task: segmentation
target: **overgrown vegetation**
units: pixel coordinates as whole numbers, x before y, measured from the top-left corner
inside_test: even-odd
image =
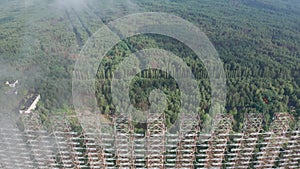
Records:
[[[216,0],[212,1],[208,0],[171,0],[160,2],[153,0],[133,0],[140,11],[151,11],[172,13],[190,21],[206,33],[216,48],[223,62],[226,73],[228,90],[226,112],[235,116],[235,130],[241,129],[244,113],[249,112],[263,113],[266,118],[266,128],[274,113],[280,111],[291,112],[297,119],[300,115],[300,13],[300,3],[296,0],[285,1],[281,0],[232,0],[228,1]],[[107,4],[101,1],[88,1],[83,8],[71,7],[67,4],[62,4],[58,9],[54,1],[30,1],[25,9],[23,4],[15,0],[9,1],[1,0],[0,29],[0,63],[13,67],[15,72],[22,75],[22,80],[26,87],[34,88],[41,94],[42,102],[39,109],[43,114],[53,113],[64,107],[72,108],[71,87],[71,75],[78,53],[87,40],[102,24],[134,11],[123,3],[115,1],[111,4]],[[112,49],[99,67],[96,93],[99,106],[103,113],[111,113],[115,110],[110,93],[110,87],[111,73],[120,62],[131,53],[142,49],[156,47],[168,50],[181,57],[190,67],[198,81],[201,94],[199,110],[202,119],[208,118],[207,114],[210,106],[210,90],[207,73],[200,61],[196,59],[195,54],[183,44],[171,38],[155,35],[143,35],[129,38],[120,43]],[[130,93],[132,104],[141,109],[146,109],[149,105],[147,98],[151,89],[160,87],[167,95],[169,109],[165,110],[168,126],[176,119],[179,104],[178,100],[179,94],[175,81],[168,75],[156,70],[146,70],[135,76]],[[113,5],[116,10],[110,10],[105,6]]]

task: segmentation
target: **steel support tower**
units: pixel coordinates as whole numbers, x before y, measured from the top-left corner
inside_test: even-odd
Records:
[[[147,151],[146,152],[146,167],[150,169],[164,169],[165,155],[164,156],[165,150],[165,138],[166,130],[165,121],[165,117],[164,113],[160,114],[156,113],[148,113],[147,120],[146,142]]]
[[[241,168],[248,168],[251,162],[252,157],[253,157],[258,138],[259,135],[262,130],[262,126],[263,116],[262,114],[254,113],[246,113],[244,119],[244,123],[242,137],[240,138],[235,139],[239,146],[235,149],[232,151],[237,155],[232,158],[229,160],[235,164],[231,167],[227,167],[230,168],[236,169]]]
[[[79,137],[80,133],[74,132],[72,131],[71,127],[70,120],[67,115],[63,115],[65,116],[52,116],[51,119],[51,125],[54,139],[55,139],[57,150],[58,159],[57,164],[61,167],[66,169],[69,168],[74,168],[78,169],[84,167],[85,167],[84,162],[84,156],[82,152],[78,151],[77,147],[80,143],[79,144],[80,139]]]
[[[282,158],[280,160],[279,167],[282,168],[300,168],[300,128],[299,126],[296,130],[292,131],[289,132],[289,140],[286,148],[283,152]]]
[[[26,136],[26,143],[30,148],[30,153],[32,154],[33,160],[36,166],[40,166],[40,168],[54,167],[56,166],[55,161],[55,155],[53,151],[52,151],[55,146],[50,142],[50,136],[49,138],[50,133],[44,129],[43,125],[42,125],[40,117],[38,113],[32,112],[34,113],[26,114],[22,114],[21,117],[24,127],[24,132]]]
[[[271,124],[269,133],[264,137],[264,140],[266,144],[266,146],[262,147],[258,155],[257,160],[258,158],[257,163],[255,166],[257,168],[272,168],[274,165],[275,160],[278,156],[283,145],[283,144],[287,142],[287,139],[286,134],[289,128],[289,125],[292,120],[292,116],[287,113],[275,113],[274,115],[272,124]]]
[[[207,155],[206,168],[221,168],[222,166],[222,160],[223,160],[227,145],[227,142],[229,139],[228,135],[232,128],[233,117],[231,115],[221,114],[217,114],[215,118],[215,122],[211,137],[209,141],[209,146],[207,151]]]
[[[106,159],[103,144],[103,139],[102,132],[101,119],[99,118],[99,114],[96,113],[94,114],[86,112],[84,113],[78,113],[78,119],[80,119],[81,126],[83,129],[82,134],[84,142],[85,148],[86,146],[85,152],[85,156],[87,156],[87,163],[89,164],[89,168],[92,169],[100,169],[105,168],[107,167],[106,163]]]
[[[117,168],[124,169],[131,169],[135,168],[134,147],[134,131],[133,127],[131,123],[131,115],[129,114],[117,114],[114,119],[115,140],[116,166]]]
[[[176,168],[194,169],[194,163],[196,159],[195,154],[197,147],[196,145],[198,140],[199,128],[199,119],[197,115],[193,113],[189,113],[191,114],[184,114],[181,116],[180,129],[179,133],[178,134],[179,142],[177,148],[176,155],[177,153],[176,164]]]

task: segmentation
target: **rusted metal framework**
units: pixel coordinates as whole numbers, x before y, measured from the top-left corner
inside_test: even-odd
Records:
[[[165,121],[165,117],[164,113],[160,114],[156,113],[149,113],[147,119],[147,125],[146,142],[147,146],[146,159],[146,167],[150,169],[164,169],[165,155],[164,156],[165,148],[165,138],[166,130]]]
[[[88,159],[88,163],[90,168],[93,169],[106,168],[105,154],[102,146],[99,146],[102,144],[97,140],[99,140],[98,136],[99,138],[100,133],[95,133],[87,130],[85,131],[84,132],[84,145],[86,146],[85,153],[87,155]]]
[[[33,157],[34,158],[32,158],[36,166],[51,167],[55,166],[55,153],[54,155],[53,150],[54,144],[50,141],[49,132],[45,130],[44,130],[43,126],[42,126],[40,117],[38,113],[33,112],[33,113],[21,115],[22,123],[23,124],[26,141],[26,143],[30,148],[29,152],[30,151]]]
[[[145,168],[146,160],[145,156],[147,149],[146,151],[145,145],[146,141],[145,141],[146,139],[144,134],[140,134],[136,133],[134,136],[134,146],[135,150],[134,148],[135,154],[134,153],[135,160],[135,164],[134,164],[136,169],[140,169]]]
[[[103,146],[103,138],[102,134],[100,121],[101,121],[98,114],[94,114],[85,112],[85,113],[80,114],[79,112],[78,115],[78,119],[80,119],[81,126],[83,131],[82,130],[83,141],[86,148],[82,150],[81,147],[78,147],[78,150],[85,151],[85,156],[87,156],[87,160],[86,160],[90,169],[100,169],[105,168],[107,167],[105,154]]]
[[[300,129],[299,127],[295,130],[290,132],[289,139],[287,146],[283,153],[282,157],[280,160],[279,167],[282,168],[299,168],[300,166],[299,162],[300,160]]]
[[[78,151],[77,146],[81,145],[80,144],[80,133],[74,132],[72,131],[69,117],[67,116],[52,116],[51,119],[51,123],[53,135],[56,144],[57,150],[56,149],[57,154],[57,158],[59,159],[57,162],[58,167],[67,168],[80,168],[85,167],[84,162],[84,156],[82,151]]]
[[[219,114],[214,118],[216,119],[211,137],[209,141],[209,146],[207,151],[207,155],[206,168],[218,168],[222,167],[222,161],[224,158],[225,153],[227,144],[228,139],[229,141],[228,135],[232,128],[233,117],[230,115],[223,114]]]
[[[179,142],[177,147],[176,156],[177,154],[176,163],[176,168],[194,169],[194,163],[196,159],[195,152],[196,154],[197,147],[196,145],[198,140],[199,126],[199,119],[197,115],[193,113],[189,113],[191,114],[183,114],[181,119],[180,126],[180,130],[178,134]]]
[[[257,165],[256,163],[255,168],[272,168],[274,165],[274,163],[280,152],[281,147],[282,148],[283,144],[287,142],[287,139],[286,134],[289,128],[289,125],[292,120],[292,116],[290,114],[286,113],[275,113],[274,116],[273,121],[270,127],[270,130],[264,138],[264,139],[266,146],[263,146],[258,154],[257,161]]]
[[[299,127],[295,130],[289,130],[289,124],[292,120],[291,116],[285,113],[276,113],[273,121],[268,132],[262,132],[262,124],[263,118],[261,114],[245,114],[243,133],[238,133],[230,132],[232,127],[232,117],[229,115],[217,115],[214,128],[212,133],[208,134],[199,133],[199,120],[191,114],[183,114],[180,118],[179,132],[175,134],[167,133],[166,131],[164,114],[148,114],[147,135],[134,133],[129,115],[121,114],[114,117],[113,124],[110,128],[99,123],[100,117],[96,114],[89,114],[89,118],[86,113],[81,116],[54,116],[50,117],[52,130],[46,130],[41,124],[38,114],[25,114],[21,116],[24,125],[21,130],[12,128],[8,129],[0,128],[0,167],[9,169],[22,168],[34,168],[93,169],[136,168],[134,169],[150,168],[154,169],[177,168],[183,169],[200,168],[229,168],[233,169],[238,168],[300,168],[300,131]],[[78,121],[74,118],[80,119],[81,128],[77,126]],[[74,133],[74,127],[78,129]]]
[[[251,162],[252,157],[254,154],[255,149],[258,138],[259,135],[262,130],[262,126],[263,116],[262,114],[252,113],[246,113],[244,119],[244,124],[242,136],[241,138],[234,139],[237,143],[237,148],[232,149],[232,153],[235,153],[234,157],[229,159],[233,164],[232,166],[227,168],[235,168],[233,169],[240,168],[248,168]]]
[[[135,168],[134,149],[134,139],[133,134],[134,132],[133,127],[131,123],[131,115],[129,114],[119,114],[115,116],[114,120],[115,140],[115,144],[116,152],[115,150],[116,156],[116,167],[121,168]]]
[[[34,168],[36,165],[31,157],[31,152],[26,143],[25,143],[23,139],[25,134],[16,128],[0,128],[0,168],[10,169],[21,168]]]

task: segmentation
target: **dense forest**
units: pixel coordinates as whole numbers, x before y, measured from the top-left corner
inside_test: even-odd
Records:
[[[101,26],[124,15],[137,12],[166,12],[179,16],[191,22],[200,28],[208,37],[218,52],[221,59],[224,63],[227,81],[227,101],[224,113],[231,113],[235,119],[235,130],[241,130],[244,113],[248,112],[263,113],[266,119],[265,124],[267,129],[274,112],[288,112],[292,114],[298,119],[300,114],[300,3],[296,0],[275,0],[232,0],[228,1],[220,0],[211,1],[207,0],[171,0],[160,2],[155,0],[111,1],[77,1],[79,2],[49,0],[45,1],[26,1],[21,3],[16,0],[0,0],[0,45],[1,83],[0,90],[4,90],[4,83],[6,79],[18,78],[22,83],[19,93],[20,98],[33,90],[41,94],[42,101],[38,109],[41,115],[53,114],[73,109],[72,102],[71,81],[74,65],[84,44]],[[96,85],[96,93],[98,105],[103,114],[115,114],[115,107],[112,101],[110,88],[112,77],[112,72],[121,61],[132,53],[146,48],[160,48],[172,52],[183,59],[191,69],[198,82],[201,95],[199,109],[199,114],[202,120],[207,120],[210,103],[210,86],[207,73],[202,63],[188,47],[175,39],[159,35],[147,34],[125,39],[108,52],[98,69]],[[152,89],[161,89],[167,96],[168,107],[165,111],[168,127],[177,119],[180,103],[180,92],[175,80],[168,73],[153,69],[148,69],[137,74],[131,84],[130,96],[132,104],[139,109],[146,110],[149,106],[148,97]],[[140,129],[145,126],[139,125]]]

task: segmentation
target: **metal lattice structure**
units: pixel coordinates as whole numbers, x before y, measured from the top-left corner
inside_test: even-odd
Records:
[[[131,123],[131,116],[128,114],[118,114],[114,119],[115,140],[116,166],[119,168],[134,168],[135,161],[134,156],[134,139],[133,134],[134,132],[133,127]]]
[[[0,168],[14,169],[17,168],[34,168],[35,165],[33,159],[31,158],[32,154],[31,150],[27,145],[25,141],[23,138],[25,134],[26,133],[22,132],[16,128],[8,129],[1,128],[0,131]]]
[[[53,135],[55,139],[56,147],[57,147],[56,151],[58,158],[57,163],[58,163],[57,167],[68,168],[80,168],[80,167],[83,162],[82,156],[83,156],[82,152],[81,152],[76,149],[76,145],[79,145],[78,141],[80,140],[79,134],[77,132],[73,132],[71,128],[71,123],[70,125],[68,118],[70,117],[64,117],[56,116],[51,119],[52,125],[51,123]]]
[[[164,167],[165,155],[164,157],[165,147],[165,141],[166,131],[165,120],[165,116],[164,114],[152,113],[148,113],[147,124],[146,142],[147,146],[146,159],[146,167],[148,168],[163,169]]]
[[[77,116],[53,116],[49,118],[51,128],[44,126],[38,114],[33,113],[20,117],[24,125],[18,128],[0,129],[0,168],[11,169],[19,168],[30,169],[34,168],[51,169],[98,169],[133,168],[137,169],[150,168],[184,168],[188,169],[195,168],[289,168],[300,168],[300,132],[299,127],[291,131],[289,123],[294,120],[288,113],[275,113],[273,121],[268,131],[262,131],[263,116],[259,114],[245,114],[243,133],[236,133],[232,131],[232,117],[228,115],[217,115],[212,133],[202,134],[199,129],[200,121],[194,116],[190,114],[183,114],[180,118],[179,129],[176,134],[167,133],[164,114],[148,114],[146,134],[134,134],[130,116],[125,114],[116,115],[110,125],[100,123],[101,119],[98,114],[84,114]],[[79,122],[75,120],[80,120],[81,128],[74,129],[74,124]]]
[[[100,122],[101,120],[98,115],[93,114],[89,114],[85,113],[86,114],[79,114],[79,118],[81,121],[83,132],[82,136],[84,141],[84,145],[86,146],[85,153],[86,160],[88,165],[90,169],[96,169],[105,168],[107,167],[106,162],[106,158],[105,153],[103,147],[103,139]],[[81,147],[77,147],[78,150],[81,150]]]
[[[270,167],[274,166],[275,160],[277,158],[284,143],[287,142],[286,132],[288,131],[289,127],[289,123],[291,122],[292,118],[291,114],[285,113],[275,113],[273,121],[270,127],[270,131],[268,132],[264,138],[264,139],[266,146],[262,147],[258,157],[257,165],[254,166],[257,168],[263,168]]]
[[[229,141],[228,135],[232,128],[232,125],[233,119],[231,115],[218,114],[217,116],[216,114],[216,120],[214,126],[215,126],[213,130],[212,135],[209,141],[209,146],[207,152],[207,161],[205,167],[208,168],[218,168],[222,167],[222,161],[223,161],[227,145],[228,139]]]
[[[227,168],[234,168],[232,169],[239,168],[248,168],[251,163],[250,159],[251,160],[255,150],[256,144],[259,138],[258,137],[260,133],[262,130],[262,124],[263,118],[262,114],[257,114],[251,113],[253,114],[245,114],[243,132],[240,138],[236,138],[235,141],[237,142],[236,147],[232,148],[231,152],[235,155],[231,158],[229,158],[230,163],[231,161],[232,166]]]
[[[280,162],[279,165],[280,168],[299,168],[300,154],[300,128],[298,128],[294,131],[291,131],[289,134],[289,141],[288,141],[286,149],[282,152],[282,157],[279,162]]]
[[[181,118],[179,136],[178,134],[179,142],[177,147],[176,156],[177,154],[176,163],[176,168],[194,169],[194,163],[196,160],[195,152],[196,154],[197,149],[196,145],[198,140],[199,126],[199,120],[195,114],[183,114]]]
[[[24,126],[24,134],[27,136],[25,140],[26,140],[27,146],[31,147],[30,148],[30,151],[33,157],[34,166],[47,166],[51,167],[51,166],[55,161],[55,156],[53,153],[52,148],[56,146],[52,144],[50,137],[51,139],[51,134],[42,127],[40,116],[34,113],[32,114],[23,115],[21,120],[23,121]],[[43,147],[43,149],[40,148]]]

